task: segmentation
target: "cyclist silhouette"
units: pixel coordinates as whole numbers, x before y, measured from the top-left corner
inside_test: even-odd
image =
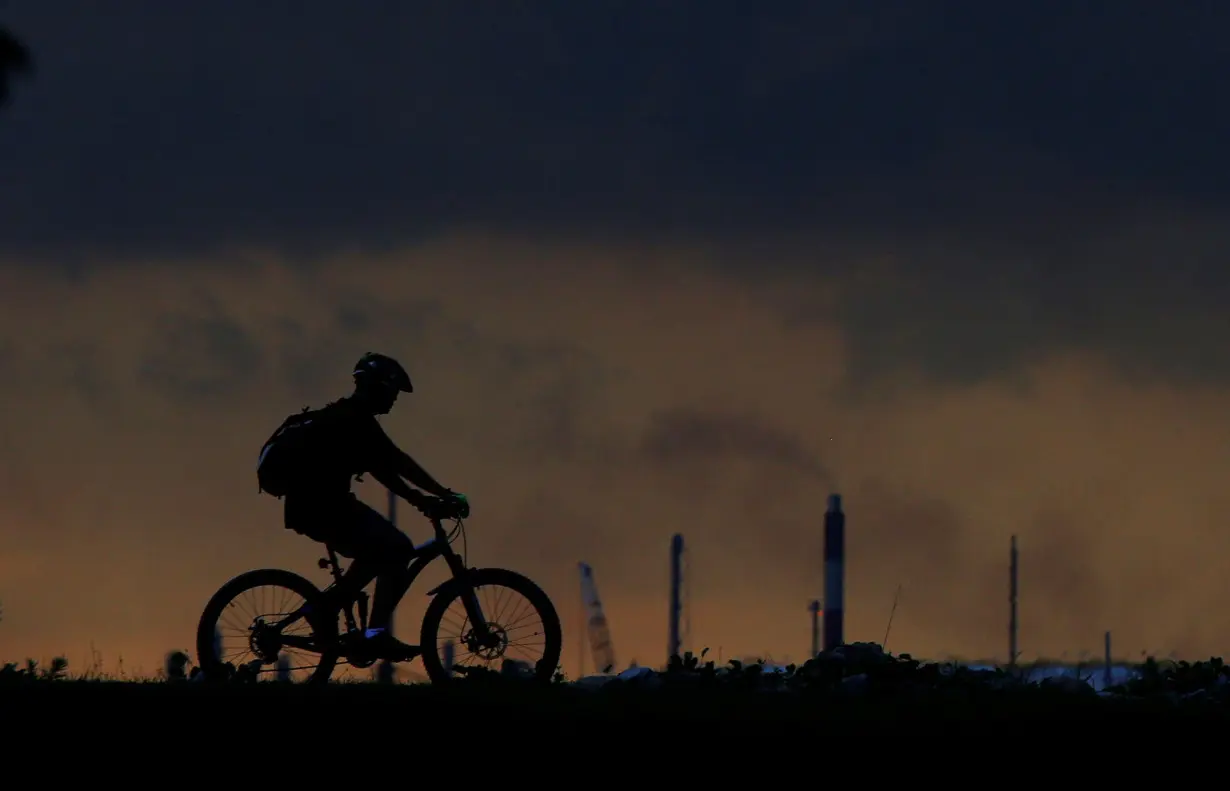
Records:
[[[260,490],[284,499],[284,527],[332,547],[339,554],[353,560],[336,588],[329,592],[345,602],[374,579],[376,583],[367,632],[350,636],[360,650],[377,658],[401,661],[410,647],[393,638],[388,628],[396,605],[413,579],[406,571],[416,552],[412,541],[381,514],[358,499],[350,485],[365,472],[429,517],[469,516],[467,498],[441,485],[387,436],[375,416],[389,413],[400,393],[413,393],[412,381],[403,367],[390,356],[368,352],[353,366],[354,392],[315,411],[306,410],[288,417],[262,448],[257,470]],[[415,491],[407,482],[427,492]]]

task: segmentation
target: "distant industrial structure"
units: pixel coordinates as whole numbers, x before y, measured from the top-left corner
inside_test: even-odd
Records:
[[[670,585],[668,646],[667,659],[668,663],[674,657],[682,655],[681,642],[682,598],[684,543],[682,534],[676,534],[672,536],[670,547]]]
[[[845,519],[840,494],[830,494],[824,521],[824,578],[823,647],[825,651],[832,650],[843,643],[844,613],[845,545]]]
[[[842,644],[844,639],[845,535],[845,518],[840,494],[831,494],[829,498],[824,523],[824,605],[818,600],[812,600],[808,607],[811,618],[811,635],[810,656],[815,657],[822,650],[830,650]],[[667,660],[685,653],[684,635],[690,633],[690,619],[687,614],[690,604],[686,594],[691,576],[685,572],[686,548],[682,534],[673,534],[670,544],[670,577],[668,619],[668,643]]]
[[[1008,667],[1015,668],[1019,655],[1018,644],[1018,579],[1019,569],[1017,539],[1016,535],[1011,536],[1009,566],[1009,613],[1008,636]]]
[[[597,590],[592,567],[587,563],[581,561],[578,565],[580,575],[581,595],[585,624],[580,633],[581,649],[578,656],[579,664],[579,675],[584,675],[584,644],[587,636],[596,672],[601,673],[610,673],[615,669],[616,660],[608,623]]]
[[[811,631],[810,658],[815,658],[820,653],[820,622],[821,604],[819,600],[813,600],[809,605],[809,612],[811,616]]]
[[[841,495],[829,494],[823,525],[823,598],[808,601],[810,634],[809,659],[844,644],[844,600],[846,552],[845,519]],[[585,676],[586,654],[590,655],[596,672],[604,674],[618,672],[610,626],[597,590],[593,567],[587,562],[578,562],[582,615],[578,638],[578,677]],[[690,634],[690,574],[686,565],[686,549],[683,534],[675,533],[670,539],[667,661],[686,652],[686,642]],[[1027,662],[1022,665],[1019,638],[1020,569],[1018,537],[1013,534],[1010,539],[1008,570],[1008,667],[1020,667],[1033,675],[1071,675],[1073,670],[1060,664]],[[1103,636],[1103,655],[1099,672],[1089,674],[1088,682],[1103,688],[1122,682],[1134,672],[1125,664],[1115,665],[1112,655],[1112,634],[1107,630]],[[287,656],[281,654],[276,663],[275,678],[289,682],[291,669]],[[376,668],[378,680],[387,683],[394,681],[393,664],[381,661]],[[456,645],[450,640],[442,646],[445,671],[453,669]],[[388,519],[396,525],[396,498],[390,491],[388,503]],[[214,629],[214,655],[222,656],[221,631]],[[967,665],[973,667],[999,667],[999,659]],[[716,647],[718,665],[722,662],[723,652],[720,645]],[[1074,671],[1081,678],[1081,668],[1090,669],[1082,661]],[[632,659],[628,669],[635,669],[638,663]],[[886,629],[884,645],[889,641]],[[893,613],[898,604],[894,598]]]

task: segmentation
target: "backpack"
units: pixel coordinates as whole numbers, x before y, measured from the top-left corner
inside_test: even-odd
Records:
[[[316,448],[312,438],[319,432],[323,410],[310,410],[306,406],[302,411],[288,416],[262,447],[257,463],[258,491],[280,498],[286,495],[290,489],[312,462]]]

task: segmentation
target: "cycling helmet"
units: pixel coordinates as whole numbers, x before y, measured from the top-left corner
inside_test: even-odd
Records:
[[[409,375],[401,365],[394,359],[385,355],[369,352],[362,356],[354,367],[353,374],[356,385],[366,383],[377,384],[392,388],[400,392],[411,393],[413,389]]]

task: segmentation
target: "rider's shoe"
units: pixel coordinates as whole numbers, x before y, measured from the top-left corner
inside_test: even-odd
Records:
[[[355,632],[348,635],[354,650],[361,654],[375,659],[399,662],[409,661],[418,656],[418,648],[398,640],[386,630],[381,628],[368,629],[364,632]]]

